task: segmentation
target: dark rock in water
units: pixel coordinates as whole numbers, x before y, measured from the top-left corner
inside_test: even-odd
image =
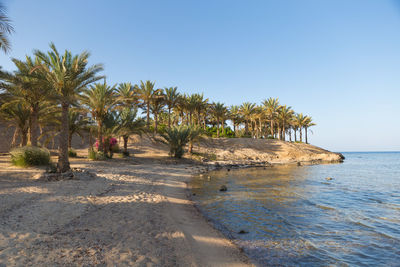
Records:
[[[297,162],[297,166],[302,166],[301,162]]]
[[[224,185],[222,185],[219,190],[219,191],[223,192],[227,191],[227,187]]]
[[[237,233],[240,234],[246,234],[250,232],[243,230],[241,230]]]
[[[230,168],[228,168],[227,170],[229,173],[230,169]]]
[[[328,181],[329,181],[334,179],[331,177],[326,177],[325,179]]]
[[[340,159],[344,160],[346,158],[342,155],[344,154],[338,153],[337,153],[340,157]]]

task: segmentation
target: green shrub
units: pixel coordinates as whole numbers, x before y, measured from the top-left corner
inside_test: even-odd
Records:
[[[92,148],[90,148],[88,152],[88,158],[92,160],[105,160],[106,158],[105,154],[103,153],[105,152],[98,152],[96,151]]]
[[[26,147],[17,148],[10,151],[11,157],[11,161],[14,165],[26,167],[27,166],[35,166],[48,165],[50,162],[50,153],[47,149],[43,148],[28,146],[24,146]]]
[[[68,152],[69,157],[77,157],[77,153],[74,149],[70,149]]]
[[[200,135],[201,131],[198,127],[192,126],[193,127],[185,126],[180,126],[174,127],[170,129],[166,129],[166,132],[160,135],[165,139],[160,141],[162,141],[170,146],[170,156],[177,158],[181,158],[184,153],[184,148],[186,144],[194,140]]]

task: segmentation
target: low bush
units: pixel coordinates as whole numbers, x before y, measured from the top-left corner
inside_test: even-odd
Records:
[[[92,160],[105,160],[106,158],[105,154],[104,153],[100,151],[100,152],[95,151],[93,148],[90,148],[88,152],[88,158]]]
[[[69,157],[77,157],[77,152],[73,149],[69,149],[68,153]]]
[[[180,126],[174,127],[170,129],[167,129],[165,133],[160,135],[165,139],[159,141],[164,142],[170,146],[170,153],[171,157],[180,158],[184,155],[184,148],[189,142],[193,142],[201,133],[200,129],[196,127],[184,126]]]
[[[10,151],[11,157],[11,161],[14,165],[26,167],[27,166],[35,166],[48,165],[50,162],[50,153],[47,149],[43,148],[36,147],[30,146],[24,146],[26,147],[17,148]]]

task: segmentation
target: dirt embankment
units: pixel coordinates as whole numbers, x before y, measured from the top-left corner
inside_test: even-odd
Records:
[[[246,164],[251,165],[274,164],[303,163],[311,164],[340,162],[344,159],[342,155],[338,153],[334,153],[318,147],[309,144],[299,143],[293,143],[277,140],[238,138],[224,138],[218,139],[204,138],[193,148],[201,157],[206,158],[212,161],[216,161],[221,164],[233,164],[242,165]]]

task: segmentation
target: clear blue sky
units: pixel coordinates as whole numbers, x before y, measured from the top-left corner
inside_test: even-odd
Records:
[[[0,53],[0,64],[7,70],[14,69],[9,57],[21,58],[26,54],[31,54],[34,48],[46,50],[52,40],[60,50],[68,48],[76,53],[86,50],[92,52],[91,63],[103,63],[109,83],[145,80],[155,80],[158,87],[177,86],[183,92],[202,92],[213,101],[221,101],[228,105],[241,103],[247,101],[260,103],[264,98],[279,97],[281,103],[290,105],[297,111],[312,116],[317,125],[310,136],[311,143],[335,151],[347,151],[400,150],[400,2],[393,0],[285,0],[235,1],[231,0],[193,1],[188,0],[174,1],[125,1],[73,0],[65,1],[43,0],[5,0],[6,5],[16,31],[11,38],[13,49],[9,56]]]

